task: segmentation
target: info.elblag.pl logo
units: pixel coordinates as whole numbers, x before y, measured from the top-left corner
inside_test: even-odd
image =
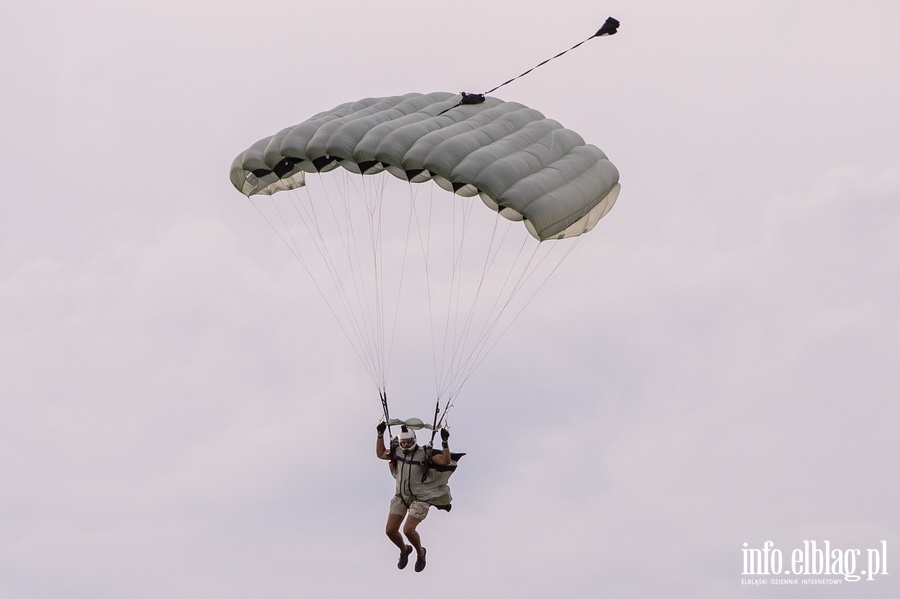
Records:
[[[742,551],[742,575],[755,578],[742,578],[742,584],[795,584],[799,585],[818,584],[839,584],[843,582],[872,581],[879,577],[888,575],[887,562],[887,541],[881,540],[879,546],[865,549],[855,548],[844,549],[832,545],[830,541],[805,540],[797,547],[787,553],[776,547],[774,541],[766,540],[760,548],[751,548],[745,541]]]

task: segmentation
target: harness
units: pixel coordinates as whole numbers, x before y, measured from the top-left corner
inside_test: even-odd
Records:
[[[405,507],[409,508],[412,502],[418,501],[432,505],[438,509],[449,512],[452,506],[450,502],[440,505],[433,503],[431,499],[421,499],[412,489],[413,480],[412,473],[412,468],[417,466],[423,469],[421,483],[425,484],[429,474],[433,472],[435,476],[425,488],[446,486],[447,497],[450,499],[448,482],[449,477],[457,470],[457,461],[467,454],[460,452],[451,452],[451,465],[438,465],[433,462],[432,457],[436,451],[429,446],[423,446],[415,445],[408,457],[398,450],[398,444],[392,440],[391,447],[391,470],[398,482],[398,496]],[[420,448],[424,453],[421,459],[414,459]]]
[[[412,492],[411,483],[411,471],[413,466],[419,466],[423,468],[422,482],[424,483],[427,476],[429,466],[431,461],[428,455],[429,452],[425,451],[426,458],[422,460],[416,460],[405,457],[403,454],[397,451],[398,444],[392,440],[391,462],[392,470],[395,470],[399,461],[400,467],[400,471],[395,474],[401,489],[397,495],[403,503],[406,508],[409,508],[412,502],[419,501],[418,497]],[[413,457],[417,453],[420,447],[415,444],[410,453]],[[403,484],[404,480],[406,483],[406,494],[404,494]],[[413,498],[411,502],[407,502],[406,496]],[[404,478],[404,468],[407,468],[407,474]]]
[[[396,456],[395,460],[405,464],[423,466],[421,467],[427,467],[431,466],[431,459],[414,460],[401,456]],[[415,449],[417,449],[420,447],[416,444]]]

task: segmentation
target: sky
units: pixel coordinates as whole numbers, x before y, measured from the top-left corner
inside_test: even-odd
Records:
[[[5,174],[0,212],[0,599],[387,596],[418,591],[436,597],[896,597],[900,591],[900,441],[896,435],[900,307],[900,40],[900,5],[893,1],[665,2],[602,4],[584,1],[427,3],[196,3],[87,1],[2,3],[0,149]],[[595,40],[495,93],[538,109],[604,150],[621,172],[622,192],[613,211],[580,243],[467,384],[454,409],[451,446],[467,453],[453,479],[454,511],[432,513],[420,528],[430,561],[424,573],[396,570],[396,550],[382,533],[394,481],[371,447],[381,409],[375,388],[305,274],[227,177],[232,159],[254,141],[346,101],[408,92],[487,90],[592,34],[609,14],[622,21],[617,36]],[[844,576],[744,575],[742,559],[769,541],[787,565],[810,542],[839,552],[839,565],[886,555],[881,574],[854,582]],[[396,410],[426,419],[432,404],[401,396]],[[401,358],[390,374],[396,381],[417,375]],[[824,578],[841,584],[779,585]]]

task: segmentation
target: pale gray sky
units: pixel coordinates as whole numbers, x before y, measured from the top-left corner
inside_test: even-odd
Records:
[[[388,597],[400,592],[443,597],[896,597],[900,591],[900,492],[896,355],[900,355],[900,119],[899,5],[895,2],[654,2],[601,5],[588,1],[411,3],[197,3],[6,2],[0,10],[3,81],[0,154],[6,173],[0,232],[0,407],[0,598]],[[591,34],[609,14],[623,22],[618,36],[592,42],[496,94],[541,110],[604,150],[621,172],[623,190],[615,209],[585,239],[470,381],[453,412],[454,447],[471,453],[454,479],[455,511],[433,513],[421,527],[430,562],[424,573],[395,570],[396,552],[382,533],[393,482],[371,448],[380,408],[376,392],[305,275],[226,176],[233,157],[254,141],[348,100],[418,91],[486,90]],[[741,585],[741,544],[759,548],[768,539],[787,555],[807,539],[864,552],[887,540],[889,576],[831,587],[761,588]],[[426,418],[431,405],[398,407]],[[397,364],[394,377],[418,376]]]

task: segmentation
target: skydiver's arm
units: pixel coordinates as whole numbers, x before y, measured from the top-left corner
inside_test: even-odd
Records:
[[[385,446],[383,436],[388,427],[386,423],[383,419],[376,427],[377,436],[376,445],[376,457],[385,460],[390,460],[390,450],[386,449]]]
[[[376,452],[376,456],[380,459],[385,460],[390,460],[390,452],[386,449],[383,437],[383,434],[379,433],[376,440],[376,444],[375,448]]]
[[[451,459],[449,449],[445,448],[440,454],[434,454],[432,458],[432,462],[437,465],[445,466],[451,464]]]
[[[442,440],[442,453],[433,455],[432,460],[434,464],[442,466],[446,466],[451,464],[452,460],[450,453],[448,440]]]

